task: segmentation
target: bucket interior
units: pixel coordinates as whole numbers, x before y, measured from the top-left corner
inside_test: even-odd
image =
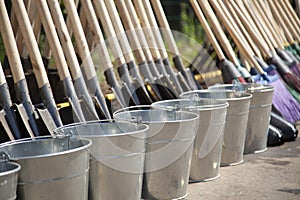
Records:
[[[0,162],[0,176],[2,176],[2,172],[4,175],[4,173],[9,172],[13,170],[17,170],[21,167],[20,166],[14,163],[6,162]]]
[[[11,159],[15,160],[22,159],[38,157],[42,157],[61,154],[62,153],[67,153],[67,151],[77,150],[85,146],[89,146],[91,142],[88,140],[83,140],[74,138],[66,137],[61,137],[57,138],[44,138],[29,140],[13,142],[7,143],[0,147],[0,151],[3,151],[7,153]]]

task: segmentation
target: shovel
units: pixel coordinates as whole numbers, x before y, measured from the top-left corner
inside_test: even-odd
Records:
[[[150,1],[141,1],[140,6],[139,4],[141,10],[145,10],[148,20],[150,27],[148,27],[149,31],[152,31],[154,38],[160,53],[167,73],[170,77],[170,79],[174,85],[177,92],[177,93],[181,94],[183,92],[191,90],[191,89],[184,77],[182,75],[181,72],[176,74],[173,70],[169,60],[167,50],[164,43],[159,27],[156,21],[156,18],[153,11],[151,6]],[[178,81],[183,79],[183,82]],[[182,76],[182,78],[179,78],[179,76]]]
[[[149,105],[152,101],[141,79],[141,77],[137,69],[136,65],[130,45],[119,17],[116,9],[112,2],[106,2],[106,4],[102,1],[95,4],[95,11],[97,12],[104,30],[108,39],[108,42],[112,49],[113,55],[118,69],[119,75],[123,81],[127,84],[130,89],[133,98],[136,102],[136,105],[140,105],[142,104]],[[131,75],[135,79],[131,80]]]
[[[65,3],[67,12],[70,18],[76,41],[80,48],[78,48],[80,56],[83,60],[83,69],[86,79],[91,88],[94,89],[96,85],[99,93],[101,91],[99,86],[97,77],[95,69],[91,55],[88,48],[88,44],[86,39],[84,33],[83,29],[80,23],[80,19],[76,10],[76,7],[73,1],[69,1]],[[112,65],[110,61],[108,52],[102,47],[106,47],[104,46],[99,47],[101,48],[97,48],[98,53],[100,59],[99,59],[101,63],[105,70],[104,74],[107,82],[110,86],[116,97],[119,103],[123,107],[129,104],[128,103],[132,102],[129,89],[127,85],[125,85],[121,88],[114,73]],[[98,35],[96,31],[94,35]],[[87,21],[89,20],[86,14]],[[99,44],[102,45],[104,44]]]
[[[57,110],[56,104],[54,100],[52,92],[46,72],[44,66],[38,47],[38,45],[35,39],[34,33],[31,26],[28,15],[26,13],[25,6],[19,1],[14,1],[13,4],[16,13],[18,13],[17,18],[19,25],[22,26],[21,31],[27,48],[29,53],[32,65],[36,78],[38,86],[42,94],[42,100],[50,114],[54,122],[57,127],[62,125],[62,122]],[[50,120],[45,112],[41,112],[40,114],[46,126],[46,127],[50,128],[49,132],[51,133],[53,128],[54,128]]]
[[[128,34],[128,38],[130,42],[133,49],[133,52],[139,64],[139,70],[141,74],[144,78],[145,83],[150,86],[150,92],[154,94],[152,95],[155,99],[152,101],[157,101],[159,100],[172,98],[169,93],[168,88],[165,88],[157,77],[153,77],[153,74],[155,74],[154,62],[152,60],[150,51],[144,39],[143,41],[145,46],[142,46],[142,37],[144,36],[141,31],[137,31],[135,28],[139,26],[138,22],[134,25],[135,20],[138,17],[131,19],[130,14],[136,14],[134,13],[130,13],[127,8],[125,2],[117,0],[115,3],[119,11],[119,15]],[[150,70],[151,67],[151,72]]]
[[[64,20],[60,7],[59,2],[57,1],[48,0],[48,5],[51,12],[53,20],[57,30],[58,35],[60,39],[64,53],[72,75],[75,90],[80,102],[81,106],[84,116],[87,121],[95,120],[99,119],[95,108],[94,103],[89,93],[84,80],[76,55],[75,51]]]
[[[199,85],[193,76],[189,68],[185,69],[178,49],[173,35],[172,33],[166,17],[161,4],[159,0],[151,0],[154,12],[155,12],[157,20],[161,28],[164,28],[164,31],[162,33],[169,48],[172,53],[173,57],[173,61],[178,71],[184,76],[188,83],[191,89],[198,89]]]
[[[38,1],[37,6],[40,18],[49,43],[49,45],[52,51],[57,68],[59,77],[63,84],[66,97],[71,107],[73,114],[73,120],[67,117],[63,118],[65,124],[73,121],[76,122],[81,121],[85,121],[83,113],[81,109],[79,101],[74,88],[70,74],[63,51],[52,20],[50,12],[47,5],[46,1]]]
[[[1,62],[0,64],[0,95],[1,105],[3,109],[4,112],[1,111],[1,123],[10,140],[19,139],[23,138],[19,129],[14,111],[12,108],[12,103],[9,91],[7,84],[2,67]]]
[[[165,75],[167,74],[162,74],[162,72],[166,72],[163,67],[163,62],[161,58],[160,54],[155,43],[154,42],[154,38],[151,32],[142,28],[138,14],[137,15],[138,10],[135,10],[134,6],[132,2],[128,0],[126,0],[125,3],[127,9],[130,15],[131,20],[136,32],[141,45],[146,57],[146,59],[148,63],[149,68],[156,82],[159,89],[163,91],[159,93],[161,94],[163,99],[172,99],[177,98],[176,94],[174,92],[173,86],[170,81],[168,76]],[[145,13],[142,13],[142,19],[147,19]],[[146,23],[149,21],[145,20],[143,21]],[[147,24],[147,27],[149,27],[149,24]],[[160,72],[158,71],[161,70]]]
[[[154,76],[158,77],[160,73],[161,77],[162,75],[161,79],[165,85],[166,86],[170,89],[174,95],[175,98],[179,97],[178,96],[178,92],[176,91],[174,86],[170,79],[170,76],[168,75],[166,70],[164,66],[163,59],[160,53],[159,48],[155,39],[155,37],[151,29],[150,30],[151,27],[149,21],[145,12],[143,8],[143,5],[141,1],[134,1],[133,0],[134,4],[130,1],[126,1],[127,5],[131,4],[131,6],[126,8],[131,9],[130,12],[135,12],[139,18],[143,33],[144,33],[146,40],[156,66],[159,74],[157,74]]]
[[[9,22],[9,20],[4,2],[2,0],[1,5],[1,32],[5,47],[8,55],[8,59],[10,64],[13,77],[16,88],[16,94],[18,99],[22,105],[14,105],[14,109],[16,109],[16,114],[19,124],[23,131],[27,133],[22,135],[24,137],[28,137],[28,135],[31,137],[40,136],[40,130],[45,127],[38,127],[36,120],[40,120],[40,118],[44,113],[40,114],[35,112],[30,98],[24,73],[22,67],[19,54],[17,48],[15,40],[12,32],[12,28]],[[23,2],[15,1],[13,3],[15,10],[24,10],[21,12],[17,12],[21,14],[17,16],[20,24],[25,10],[25,18],[26,16],[26,11]],[[44,122],[46,125],[51,122],[52,118],[50,117],[48,122]],[[25,33],[26,32],[25,27],[22,27]],[[38,81],[43,82],[39,78]]]

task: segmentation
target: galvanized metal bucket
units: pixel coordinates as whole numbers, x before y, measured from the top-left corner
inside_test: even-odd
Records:
[[[9,157],[6,153],[2,152],[0,152],[0,199],[7,199],[12,200],[17,198],[16,193],[17,189],[17,185],[18,173],[20,171],[21,167],[19,164],[11,162],[9,162]]]
[[[216,90],[221,89],[251,93],[253,95],[250,106],[248,122],[247,126],[244,153],[258,153],[263,152],[267,150],[267,146],[268,128],[270,120],[270,116],[272,107],[272,102],[274,87],[270,85],[252,84],[230,84],[226,85],[217,86],[218,85],[210,87],[209,90]]]
[[[91,145],[91,140],[79,139],[67,137],[63,137],[51,138],[47,137],[45,138],[28,139],[14,142],[5,143],[0,146],[0,152],[2,151],[9,155],[11,160],[21,165],[22,169],[20,169],[17,190],[17,195],[18,199],[76,199],[80,200],[87,199],[88,186],[89,154],[88,150]]]
[[[96,199],[125,199],[132,200],[141,198],[143,172],[144,168],[145,146],[145,133],[148,129],[148,125],[125,122],[116,122],[109,120],[107,120],[73,124],[61,127],[54,131],[61,134],[71,134],[92,140],[90,165],[89,188],[89,200]]]
[[[151,105],[153,108],[162,109],[172,109],[177,108],[177,109],[189,111],[197,113],[199,116],[199,125],[197,133],[195,139],[192,157],[190,172],[190,182],[207,181],[215,179],[219,177],[219,173],[221,156],[221,152],[222,148],[221,143],[223,136],[223,132],[225,124],[226,113],[228,105],[227,101],[208,99],[199,99],[187,99],[169,100],[156,102]]]
[[[236,165],[241,163],[244,161],[243,156],[246,133],[247,124],[250,105],[250,101],[252,97],[252,95],[248,93],[243,93],[231,91],[220,91],[199,90],[195,91],[192,91],[182,94],[186,97],[190,96],[190,98],[210,98],[228,101],[229,105],[227,109],[226,120],[222,145],[221,166]]]
[[[194,113],[190,112],[170,110],[159,110],[145,109],[145,107],[131,107],[114,112],[114,118],[119,121],[139,121],[149,125],[149,129],[146,134],[146,148],[144,181],[143,182],[142,198],[147,199],[179,199],[187,196],[187,187],[188,183],[192,152],[194,140],[198,125],[198,115]]]

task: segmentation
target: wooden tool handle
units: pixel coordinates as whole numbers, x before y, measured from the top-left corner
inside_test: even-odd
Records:
[[[275,3],[274,4],[277,8],[278,13],[276,14],[279,14],[282,18],[288,29],[292,34],[294,38],[298,41],[300,41],[300,36],[298,32],[296,31],[295,27],[294,27],[284,11],[278,0],[274,1],[269,1],[271,2]]]
[[[266,43],[267,43],[270,50],[275,53],[275,48],[279,47],[278,46],[276,42],[271,35],[271,34],[268,30],[263,20],[259,18],[259,12],[253,6],[249,4],[248,0],[241,0],[243,1],[239,3],[243,8],[244,6],[245,13],[247,13],[246,18],[247,16],[248,20],[252,20],[254,24],[257,28],[261,36]]]
[[[197,2],[197,0],[190,0],[190,2],[201,24],[208,37],[214,48],[215,52],[216,52],[219,59],[220,60],[226,59],[225,58],[225,57],[220,46],[219,45],[213,33],[208,24],[202,11]]]
[[[117,66],[120,66],[126,63],[126,62],[123,56],[122,49],[119,42],[117,36],[116,38],[116,34],[108,12],[105,5],[104,1],[94,1],[94,7],[96,14],[97,15],[101,22],[101,24],[106,35],[109,43],[111,47],[112,52]]]
[[[156,19],[152,10],[152,8],[149,0],[144,0],[146,1],[142,1],[144,10],[148,19],[150,27],[156,42],[160,52],[163,59],[167,59],[168,57],[167,51],[159,29],[158,25],[156,21]]]
[[[163,34],[165,34],[165,37],[166,43],[170,49],[171,53],[172,53],[175,55],[180,55],[179,51],[176,44],[174,37],[172,33],[168,22],[165,14],[161,5],[160,0],[151,0],[151,2],[159,24],[161,28],[167,29],[163,31]]]
[[[0,28],[6,52],[8,56],[8,58],[14,81],[15,84],[25,78],[24,73],[22,69],[22,66],[19,53],[17,47],[16,43],[12,29],[9,19],[4,1],[0,1],[0,24],[1,24]]]
[[[65,6],[72,29],[75,36],[76,43],[78,46],[79,55],[84,62],[83,69],[87,79],[89,80],[97,76],[96,73],[94,65],[90,54],[88,45],[85,36],[84,32],[81,25],[79,16],[78,15],[76,7],[76,3],[73,1],[64,1]]]
[[[49,45],[53,53],[54,59],[57,66],[58,73],[61,80],[63,80],[69,77],[70,77],[70,72],[69,74],[68,68],[64,55],[63,51],[61,47],[60,42],[56,33],[55,27],[53,23],[49,9],[46,1],[37,1],[37,5],[39,14],[40,17],[44,28]]]
[[[122,20],[124,26],[128,33],[128,38],[132,47],[134,53],[138,63],[140,64],[146,62],[146,59],[144,54],[142,50],[142,47],[138,39],[138,36],[130,17],[128,10],[127,10],[125,2],[122,0],[115,0],[115,3],[119,11],[119,14]]]
[[[270,8],[274,14],[274,15],[278,22],[282,27],[286,37],[287,37],[288,42],[293,43],[294,41],[292,34],[290,33],[288,29],[281,16],[280,16],[278,11],[276,7],[273,2],[268,0],[269,1],[266,1],[270,7]]]
[[[243,42],[246,40],[242,40],[240,37],[240,36],[233,26],[230,23],[226,16],[223,12],[219,5],[218,6],[218,1],[213,1],[211,2],[212,6],[213,4],[217,5],[214,7],[221,17],[220,18],[226,27],[226,28],[230,34],[236,44],[241,52],[250,60],[250,62],[255,64],[255,67],[260,74],[263,74],[264,72],[258,64],[254,58],[254,52],[253,52],[248,44],[248,43]],[[205,2],[205,4],[203,4],[203,10],[205,9],[209,9],[209,5],[207,0],[198,0],[198,2]]]
[[[146,37],[148,44],[150,47],[151,52],[154,60],[158,60],[162,58],[158,49],[158,46],[156,42],[155,38],[151,30],[148,30],[152,28],[151,27],[146,14],[144,11],[143,5],[142,1],[138,0],[133,0],[135,8],[135,10],[141,22],[142,28],[143,26],[144,33]]]
[[[210,24],[213,32],[214,34],[218,39],[218,40],[221,44],[226,54],[229,58],[230,60],[234,62],[234,64],[238,64],[236,60],[236,57],[233,51],[229,48],[231,45],[228,40],[217,18],[209,4],[208,1],[197,0],[202,10]],[[228,24],[230,24],[229,22],[228,20]]]
[[[290,2],[288,1],[290,0],[284,0],[284,4],[285,4],[288,10],[287,14],[288,13],[291,14],[294,20],[297,24],[297,26],[296,26],[298,29],[299,31],[300,27],[300,20],[298,16],[292,6]]]
[[[96,45],[99,45],[99,49],[98,47],[97,49],[99,53],[100,61],[105,70],[107,70],[113,67],[110,58],[101,29],[99,24],[91,1],[89,0],[83,0],[81,1],[82,5],[82,8],[85,14],[86,19],[92,32],[94,33],[93,35]]]
[[[270,24],[272,28],[276,33],[281,40],[285,43],[287,43],[287,39],[284,34],[283,30],[279,27],[279,25],[275,20],[269,7],[267,3],[263,1],[252,1],[255,2],[257,5],[257,7],[261,8],[261,9],[265,15],[267,20]]]
[[[115,34],[117,37],[118,38],[121,49],[127,63],[135,61],[134,60],[134,59],[131,48],[129,44],[129,42],[123,26],[121,21],[117,10],[115,5],[114,4],[113,0],[104,0],[106,6],[106,10],[107,10],[111,20],[111,21],[107,23],[111,23],[113,25]]]
[[[250,34],[254,41],[261,50],[268,58],[272,56],[270,52],[269,51],[268,45],[260,36],[260,34],[258,30],[254,28],[256,27],[255,25],[251,25],[249,21],[247,19],[243,14],[239,7],[238,6],[235,1],[230,1],[231,4],[235,10],[237,14],[247,30],[248,30],[249,34]],[[211,0],[212,4],[213,6],[214,4]]]
[[[131,19],[131,21],[135,29],[140,43],[142,48],[143,48],[145,57],[148,62],[152,61],[152,57],[150,49],[145,35],[140,24],[139,17],[138,17],[133,5],[131,1],[132,0],[124,0],[125,4]]]
[[[241,29],[237,31],[241,31],[240,36],[242,33],[249,44],[256,56],[262,58],[261,52],[260,51],[257,46],[254,42],[252,38],[249,34],[245,27],[244,27],[242,23],[238,17],[235,11],[231,5],[228,1],[223,2],[225,3],[227,8],[230,13],[232,18],[234,18],[231,21],[232,24],[236,23],[236,29]],[[222,9],[225,10],[225,9],[226,8]],[[230,17],[229,14],[228,16]]]
[[[281,39],[276,33],[276,32],[269,21],[268,20],[264,12],[260,6],[259,5],[257,1],[255,1],[251,0],[250,2],[249,0],[250,6],[256,10],[257,16],[263,24],[263,26],[266,30],[266,32],[268,32],[269,37],[272,37],[278,48],[279,47],[280,49],[284,49],[283,41]]]
[[[56,0],[48,0],[48,4],[50,11],[51,11],[53,20],[56,27],[57,32],[60,38],[61,43],[64,53],[67,62],[71,72],[73,80],[75,80],[81,77],[82,77],[82,75],[78,61],[76,55],[70,36],[65,23],[64,18],[61,11],[59,2]]]
[[[35,36],[33,30],[31,26],[30,20],[26,12],[26,10],[24,4],[19,0],[15,0],[17,1],[12,2],[15,10],[18,14],[16,15],[25,44],[28,50],[34,72],[37,74],[36,77],[37,82],[39,87],[40,88],[49,83],[47,75],[44,66],[43,62]]]

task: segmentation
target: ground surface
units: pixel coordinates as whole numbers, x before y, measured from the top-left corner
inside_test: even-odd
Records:
[[[223,199],[237,200],[300,200],[300,139],[299,135],[296,141],[287,143],[281,146],[268,148],[268,150],[262,153],[256,154],[249,154],[244,156],[244,163],[236,166],[224,167],[220,168],[220,178],[209,182],[204,182],[189,184],[188,189],[189,194],[187,199],[192,200],[197,200],[201,199],[210,200],[225,200]]]

